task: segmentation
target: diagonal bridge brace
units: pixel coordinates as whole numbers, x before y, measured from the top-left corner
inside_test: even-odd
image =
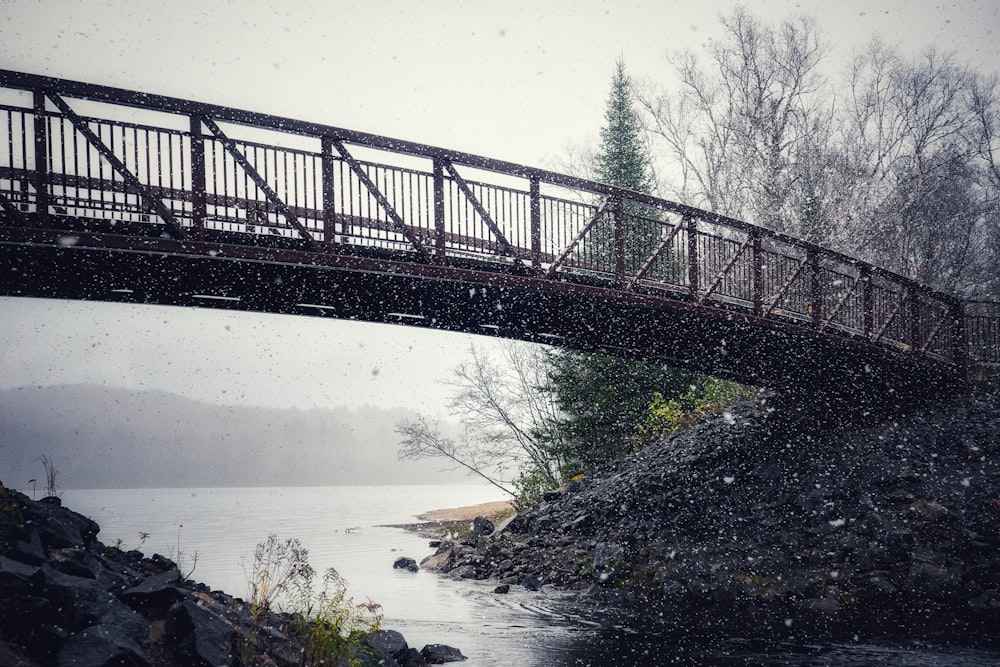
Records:
[[[746,238],[733,255],[722,268],[708,287],[697,300],[698,305],[703,305],[711,296],[722,283],[729,271],[739,260],[747,249],[750,248],[754,241],[754,237],[751,235]]]
[[[608,198],[599,206],[591,218],[577,234],[555,261],[551,263],[544,275],[545,278],[552,278],[560,267],[569,257],[577,246],[602,217],[607,209],[613,204],[613,198]]]
[[[778,291],[772,298],[768,306],[764,311],[762,317],[769,317],[774,312],[781,300],[789,291],[792,286],[809,262],[809,257],[807,256],[802,259],[783,284]]]
[[[685,225],[684,222],[688,219],[686,218],[679,224],[675,225],[667,236],[663,238],[646,260],[638,272],[633,276],[629,280],[625,287],[625,291],[629,291],[633,290],[635,286],[647,273],[664,251],[669,247],[673,240]]]
[[[356,159],[351,154],[340,139],[331,138],[330,142],[337,150],[350,167],[356,176],[365,186],[390,218],[395,229],[399,232],[408,240],[424,261],[432,264],[432,258],[421,242],[407,225],[388,199],[378,188]]]
[[[855,279],[848,290],[842,296],[830,311],[826,318],[822,321],[818,329],[822,333],[833,321],[848,301],[856,292],[859,287],[863,287],[872,280],[869,276],[862,275]]]
[[[88,141],[109,163],[121,176],[133,193],[139,195],[145,202],[149,210],[159,216],[164,222],[172,236],[177,239],[185,238],[185,234],[173,213],[159,198],[153,195],[147,186],[140,181],[127,167],[89,126],[58,94],[51,92],[45,93],[60,111]]]
[[[491,216],[464,179],[458,172],[450,160],[442,160],[443,165],[447,170],[464,195],[491,231],[503,249],[505,254],[519,261],[522,267],[528,268],[519,260],[526,259],[510,243]]]
[[[225,134],[212,118],[206,115],[200,115],[199,120],[204,123],[265,195],[268,199],[285,218],[289,225],[296,229],[305,241],[310,250],[315,250],[317,245],[315,240],[306,227],[301,224],[296,216],[261,175],[255,167],[239,149],[235,142]]]

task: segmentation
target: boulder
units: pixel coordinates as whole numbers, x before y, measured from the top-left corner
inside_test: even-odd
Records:
[[[230,623],[189,599],[178,603],[171,607],[166,617],[165,636],[174,652],[184,665],[195,667],[222,667],[233,663],[235,632]]]
[[[441,664],[466,660],[468,658],[463,655],[459,649],[441,644],[430,644],[421,649],[420,654],[427,664]]]
[[[420,569],[414,558],[404,557],[400,557],[395,560],[393,567],[395,569],[403,569],[412,572],[416,572]]]
[[[594,550],[593,563],[593,575],[596,580],[602,583],[610,583],[613,581],[616,569],[622,562],[624,558],[624,548],[620,545],[616,543],[601,542],[597,544]]]
[[[390,660],[402,665],[410,650],[408,645],[402,634],[397,631],[389,630],[383,630],[369,636],[366,640],[367,645],[374,650],[379,660],[378,665],[391,665]]]
[[[186,597],[186,593],[178,586],[180,575],[179,571],[173,569],[151,576],[139,584],[122,592],[120,597],[127,605],[149,617],[161,616],[173,605]]]
[[[489,519],[482,516],[478,516],[474,518],[472,525],[472,530],[469,539],[469,544],[476,545],[481,537],[484,536],[492,535],[494,531],[494,523]]]
[[[4,667],[39,667],[38,663],[31,660],[21,651],[15,647],[0,641],[0,665],[4,665]]]
[[[85,629],[69,638],[63,645],[58,655],[57,663],[58,667],[146,667],[150,664],[139,644],[131,638],[118,634],[114,629],[104,625],[97,625]]]

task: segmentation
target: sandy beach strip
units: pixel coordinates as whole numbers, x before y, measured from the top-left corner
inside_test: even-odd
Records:
[[[435,510],[426,512],[417,516],[421,521],[432,522],[445,522],[472,521],[476,516],[492,517],[509,511],[512,505],[510,501],[495,501],[471,506]]]

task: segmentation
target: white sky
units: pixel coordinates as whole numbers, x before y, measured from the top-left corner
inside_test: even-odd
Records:
[[[639,1],[559,0],[527,1],[251,0],[0,0],[0,67],[163,94],[331,124],[544,167],[571,146],[595,141],[616,58],[622,57],[633,77],[669,83],[664,54],[668,49],[699,48],[718,33],[717,15],[729,12],[734,3],[713,0]],[[203,400],[300,407],[373,404],[406,405],[430,411],[442,401],[443,391],[435,382],[463,357],[469,337],[404,327],[173,308],[0,299],[0,388],[82,382],[166,390]],[[929,44],[958,52],[960,58],[983,71],[1000,71],[1000,1],[845,0],[827,1],[758,0],[747,4],[762,19],[777,20],[804,12],[817,19],[837,58],[843,59],[875,33],[911,52]]]

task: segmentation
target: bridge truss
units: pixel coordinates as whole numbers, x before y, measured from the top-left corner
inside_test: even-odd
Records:
[[[936,379],[964,381],[986,366],[1000,364],[1000,304],[967,301],[823,247],[736,220],[666,200],[548,171],[352,130],[115,88],[0,70],[0,294],[183,304],[366,319],[475,331],[665,361],[760,384],[786,386],[852,366],[854,382],[875,366],[891,382]],[[804,366],[825,367],[803,376]]]

